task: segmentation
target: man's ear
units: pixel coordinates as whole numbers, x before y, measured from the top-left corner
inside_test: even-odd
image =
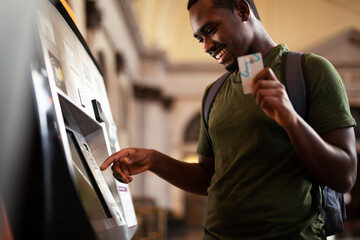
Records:
[[[236,9],[237,14],[241,17],[242,21],[247,21],[250,17],[250,7],[246,0],[237,0]]]

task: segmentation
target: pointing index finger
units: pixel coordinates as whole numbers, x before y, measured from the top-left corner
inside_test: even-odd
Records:
[[[129,157],[130,153],[129,149],[124,149],[120,151],[116,153],[115,153],[106,159],[100,167],[100,168],[102,171],[106,169],[113,163],[119,161],[123,158]]]

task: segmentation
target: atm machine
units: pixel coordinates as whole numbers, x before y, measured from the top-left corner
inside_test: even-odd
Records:
[[[38,132],[36,142],[40,145],[39,150],[33,155],[42,160],[37,161],[36,173],[29,179],[39,178],[39,184],[33,194],[37,196],[32,198],[33,205],[27,208],[36,210],[29,210],[34,221],[34,229],[27,231],[31,234],[40,235],[38,239],[132,239],[137,228],[137,222],[129,187],[128,185],[117,181],[113,176],[110,168],[103,172],[98,168],[108,156],[120,149],[116,131],[101,71],[88,47],[72,19],[61,2],[57,0],[41,0],[36,11],[36,29],[37,33],[36,59],[31,64],[31,77],[33,85],[34,106]]]

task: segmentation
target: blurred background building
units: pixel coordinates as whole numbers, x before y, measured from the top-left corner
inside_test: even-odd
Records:
[[[67,0],[74,13],[77,26],[102,69],[121,148],[132,147],[152,148],[184,161],[198,161],[195,153],[199,131],[201,103],[204,88],[225,71],[212,57],[204,53],[203,46],[194,39],[186,10],[187,0]],[[263,24],[276,43],[285,43],[292,50],[297,51],[314,52],[330,60],[341,74],[347,90],[354,117],[360,122],[360,0],[307,0],[299,1],[277,0],[255,0]],[[164,181],[152,173],[148,172],[134,177],[134,181],[130,185],[140,227],[137,239],[186,239],[188,235],[201,240],[202,223],[205,215],[206,198],[186,193]],[[360,235],[360,177],[352,191],[347,195],[349,219],[346,223],[346,232],[337,239],[358,239]],[[360,131],[356,128],[357,138],[360,139]]]
[[[105,0],[101,1],[87,0],[68,0],[78,20],[78,26],[103,69],[110,101],[117,126],[121,147],[135,146],[156,149],[184,161],[196,161],[195,152],[199,129],[201,99],[204,88],[218,77],[224,70],[208,55],[204,53],[202,46],[193,38],[186,8],[187,0]],[[286,43],[290,49],[297,51],[311,51],[327,58],[333,63],[343,77],[355,118],[359,116],[360,96],[360,2],[356,0],[311,0],[297,1],[275,0],[255,0],[264,26],[277,43]],[[144,199],[152,200],[154,205],[168,212],[166,220],[200,228],[205,212],[205,198],[186,193],[170,185],[151,173],[146,173],[136,177],[131,185],[134,201]],[[360,212],[360,190],[358,182],[351,195],[348,206],[349,217],[355,225],[348,226],[359,228]],[[172,230],[170,223],[168,230]]]
[[[122,148],[133,146],[156,149],[183,161],[197,161],[195,153],[199,129],[201,99],[205,87],[225,71],[209,55],[204,53],[203,48],[193,37],[186,8],[187,0],[67,0],[75,14],[78,26],[103,70],[114,118],[118,128],[118,136]],[[310,0],[298,1],[276,0],[255,0],[263,25],[277,43],[285,43],[293,51],[311,51],[327,58],[333,63],[343,77],[355,118],[359,116],[360,96],[360,2],[356,0]],[[159,224],[169,222],[169,236],[174,228],[172,222],[201,229],[201,224],[204,219],[206,198],[188,194],[170,185],[150,172],[135,177],[131,187],[135,205],[142,206],[148,201],[167,213],[161,218]],[[351,223],[348,228],[360,229],[360,188],[358,182],[349,197],[348,212]]]

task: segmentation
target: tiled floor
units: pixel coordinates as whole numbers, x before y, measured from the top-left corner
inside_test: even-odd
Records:
[[[335,235],[335,240],[360,240],[360,230],[356,230],[358,231],[350,231],[352,232],[348,231],[343,233],[344,234],[340,234],[336,236]]]
[[[172,226],[168,228],[168,239],[166,240],[202,240],[203,234],[203,230],[202,226],[194,226],[190,227],[178,226]]]
[[[202,240],[203,231],[202,226],[191,227],[177,226],[173,226],[168,229],[168,239],[166,240]],[[352,231],[350,232],[348,231],[334,237],[329,237],[328,240],[360,240],[360,229],[359,231],[355,230],[357,231]]]

